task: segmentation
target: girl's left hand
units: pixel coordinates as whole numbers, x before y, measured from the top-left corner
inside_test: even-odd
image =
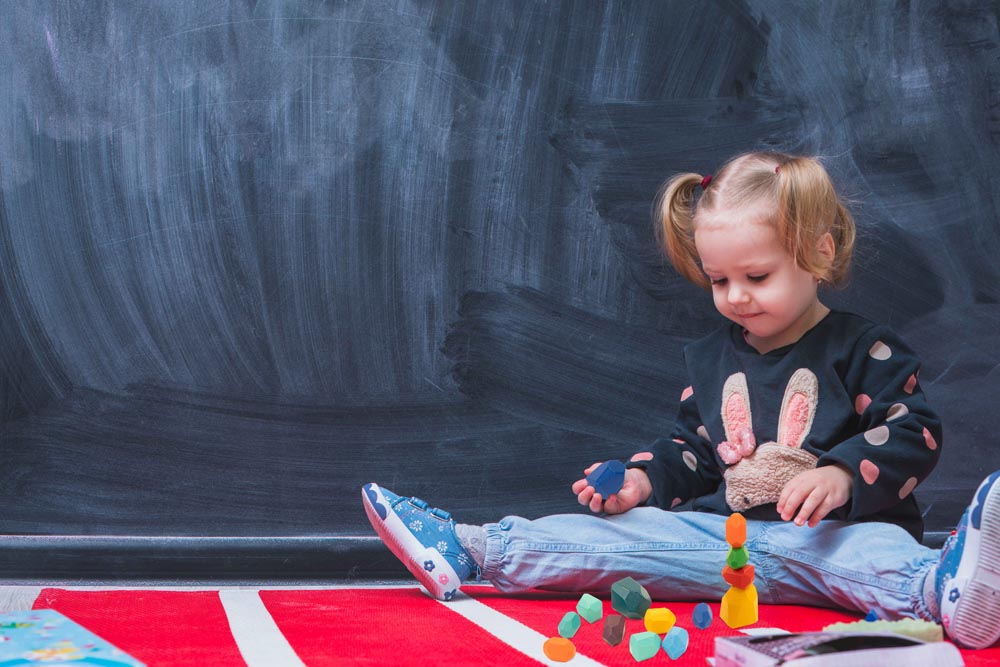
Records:
[[[791,479],[782,490],[777,505],[777,510],[785,522],[795,516],[795,523],[800,526],[808,522],[810,527],[814,527],[831,511],[844,505],[850,498],[853,479],[851,473],[839,465],[830,465],[802,472]]]

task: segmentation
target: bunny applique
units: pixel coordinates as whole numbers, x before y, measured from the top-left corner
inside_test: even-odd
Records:
[[[819,458],[800,448],[811,428],[818,401],[818,381],[814,373],[801,367],[789,379],[783,399],[779,418],[777,440],[756,446],[753,430],[746,376],[742,373],[735,373],[728,378],[723,388],[721,414],[727,440],[716,446],[720,457],[729,466],[723,474],[726,481],[726,500],[733,511],[744,511],[752,507],[778,501],[781,491],[787,482],[800,473],[815,467]]]

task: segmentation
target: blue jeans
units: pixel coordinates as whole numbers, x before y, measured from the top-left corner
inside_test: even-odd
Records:
[[[485,526],[487,537],[483,577],[503,592],[520,592],[531,588],[579,593],[587,591],[607,593],[614,582],[629,575],[643,585],[654,599],[679,601],[720,600],[729,587],[720,574],[729,548],[724,536],[726,517],[698,512],[674,512],[642,506],[612,517],[578,514],[548,516],[532,521],[514,515]],[[923,598],[924,579],[938,562],[940,552],[917,543],[906,531],[892,524],[822,521],[815,529],[788,522],[747,521],[747,546],[761,603],[821,606],[865,613],[874,609],[882,619],[894,620],[906,617],[936,621]]]

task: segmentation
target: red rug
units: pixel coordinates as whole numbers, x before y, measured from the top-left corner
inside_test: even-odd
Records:
[[[228,666],[277,667],[300,665],[319,667],[338,665],[404,665],[408,667],[452,665],[530,665],[547,664],[540,647],[545,638],[557,635],[557,626],[564,613],[574,610],[577,598],[544,594],[516,597],[504,596],[486,585],[465,588],[469,595],[450,603],[436,602],[416,587],[328,589],[205,591],[43,589],[33,607],[55,609],[152,667]],[[667,606],[677,615],[677,624],[689,630],[690,645],[686,654],[672,662],[664,652],[644,663],[704,667],[712,654],[714,637],[740,634],[716,618],[707,630],[697,630],[690,619],[694,604],[654,602],[654,606]],[[583,625],[573,640],[579,654],[568,665],[636,665],[628,650],[628,634],[643,631],[642,622],[629,620],[625,642],[613,648],[601,638],[601,622]],[[761,606],[756,628],[769,627],[792,631],[818,630],[829,623],[857,618],[840,612],[803,607]],[[988,650],[962,652],[968,666],[1000,665],[1000,647]],[[717,616],[718,603],[710,605]]]

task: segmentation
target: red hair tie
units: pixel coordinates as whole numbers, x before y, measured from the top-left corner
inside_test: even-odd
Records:
[[[780,174],[780,171],[781,165],[777,165],[775,168],[775,172],[776,174]]]
[[[709,174],[702,179],[701,184],[702,189],[705,190],[710,184],[712,180],[712,176],[713,175]]]

